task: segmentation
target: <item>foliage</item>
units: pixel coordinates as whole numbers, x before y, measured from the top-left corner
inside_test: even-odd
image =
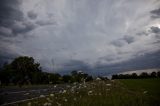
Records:
[[[93,80],[92,76],[89,76],[88,74],[81,72],[79,72],[75,70],[71,72],[71,75],[67,75],[61,76],[60,74],[56,73],[49,73],[42,71],[42,70],[39,63],[35,63],[34,59],[32,57],[22,56],[17,58],[16,58],[9,64],[4,64],[4,65],[1,72],[0,70],[0,81],[2,85],[18,85],[20,86],[28,84],[54,84],[65,83],[80,82]]]
[[[89,82],[85,84],[79,84],[75,85],[73,84],[67,89],[63,88],[67,92],[60,92],[52,93],[47,96],[29,101],[24,102],[15,104],[15,105],[24,106],[28,106],[28,104],[32,104],[34,106],[159,106],[160,102],[160,90],[159,92],[160,87],[159,85],[160,79],[126,79],[124,80],[116,80],[112,81],[108,80],[104,81],[100,80],[101,81],[95,81]]]
[[[33,80],[36,76],[36,79],[40,79],[38,75],[39,75],[40,72],[41,74],[40,65],[39,63],[35,63],[33,58],[31,57],[23,56],[25,57],[19,57],[17,58],[9,64],[5,64],[1,72],[0,73],[0,79],[1,83],[7,84],[6,85],[10,83],[11,84],[20,84],[18,85],[33,83],[37,83],[35,82],[37,81]]]
[[[160,78],[160,71],[156,72],[153,72],[149,74],[150,73],[143,72],[139,75],[135,74],[137,73],[127,74],[121,74],[117,75],[119,74],[112,75],[112,79],[136,79],[149,78]]]

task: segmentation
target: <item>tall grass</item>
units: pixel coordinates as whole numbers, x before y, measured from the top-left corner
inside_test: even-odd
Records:
[[[89,82],[85,84],[75,84],[71,86],[67,86],[67,88],[60,91],[61,92],[56,93],[50,92],[50,95],[43,97],[42,94],[40,98],[29,101],[16,104],[14,105],[23,106],[159,106],[160,102],[159,95],[155,95],[155,92],[160,92],[158,91],[152,92],[152,90],[157,90],[159,89],[154,87],[158,84],[159,84],[160,80],[160,79],[154,81],[150,79],[150,80],[126,80],[106,81],[97,81]]]

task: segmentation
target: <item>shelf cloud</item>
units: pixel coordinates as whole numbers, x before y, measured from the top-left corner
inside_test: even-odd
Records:
[[[52,60],[54,60],[54,70],[57,72],[62,72],[77,69],[88,70],[89,72],[96,71],[97,67],[106,66],[104,70],[108,67],[114,66],[118,64],[122,65],[127,62],[133,64],[129,61],[135,60],[140,61],[138,58],[150,55],[151,56],[153,55],[159,57],[158,53],[160,50],[160,2],[157,0],[110,0],[78,0],[80,1],[72,0],[10,0],[1,0],[0,3],[0,63],[2,64],[6,61],[10,62],[16,57],[25,55],[34,57],[38,61],[40,62],[42,66],[46,71],[52,70],[53,67]],[[148,68],[145,66],[150,66],[154,67],[155,62],[150,62],[146,65],[141,61],[138,65],[144,65],[140,68]],[[148,61],[153,61],[153,58],[148,58]],[[156,60],[157,64],[160,60]],[[156,64],[155,67],[159,67]],[[128,68],[134,68],[134,66]]]

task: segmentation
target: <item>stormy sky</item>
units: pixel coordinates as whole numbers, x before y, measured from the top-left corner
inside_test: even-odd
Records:
[[[53,72],[53,67],[55,72],[65,73],[70,70],[80,69],[85,70],[90,73],[107,73],[118,72],[124,70],[134,69],[139,68],[143,69],[148,68],[155,68],[160,67],[160,0],[0,0],[0,65],[7,61],[10,62],[16,57],[21,56],[30,56],[34,57],[36,61],[40,62],[43,70]]]

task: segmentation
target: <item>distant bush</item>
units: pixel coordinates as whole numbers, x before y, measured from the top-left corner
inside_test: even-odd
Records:
[[[52,84],[67,83],[78,82],[89,81],[93,80],[92,76],[89,76],[88,74],[81,72],[76,71],[76,70],[71,72],[71,75],[67,75],[61,76],[60,74],[56,73],[51,73],[43,72],[41,68],[39,63],[35,63],[34,59],[32,57],[22,56],[17,58],[16,58],[9,64],[5,63],[3,67],[0,72],[0,85],[18,85],[20,86],[30,84]]]
[[[160,71],[156,72],[153,72],[149,74],[150,73],[144,72],[143,72],[139,75],[135,74],[137,73],[127,74],[121,74],[117,75],[119,74],[112,75],[112,79],[133,79],[146,78],[160,78]]]

